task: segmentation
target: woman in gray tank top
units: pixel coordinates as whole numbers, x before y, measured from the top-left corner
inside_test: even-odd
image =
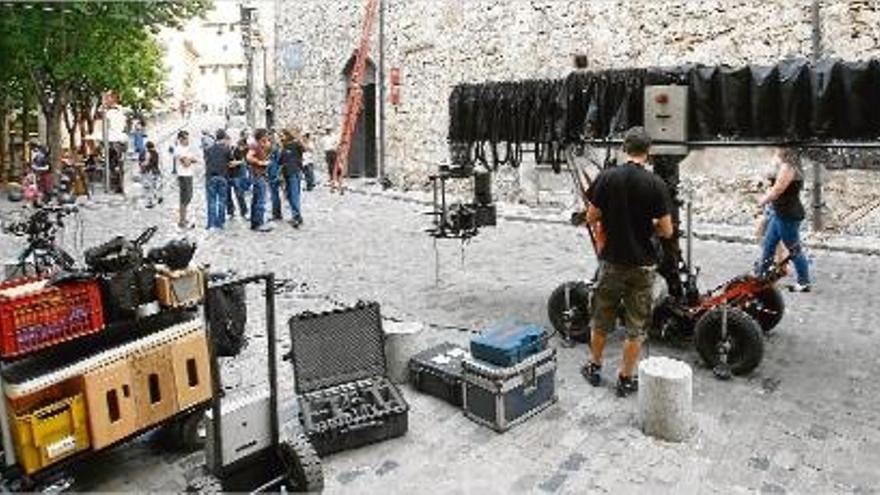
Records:
[[[762,196],[758,207],[772,206],[766,234],[764,239],[762,256],[760,262],[761,272],[766,271],[772,264],[777,245],[782,242],[791,253],[797,276],[797,283],[789,288],[794,292],[809,292],[811,288],[811,280],[809,274],[809,263],[804,253],[800,235],[800,227],[807,214],[799,196],[803,188],[804,179],[799,151],[792,148],[779,148],[773,158],[778,172],[771,188]]]

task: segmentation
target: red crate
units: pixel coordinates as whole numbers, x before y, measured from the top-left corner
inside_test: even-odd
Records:
[[[19,356],[52,346],[56,344],[100,331],[104,325],[99,285],[95,280],[66,282],[58,286],[51,286],[25,295],[12,297],[0,295],[0,356],[5,358]],[[40,277],[18,279],[0,284],[0,291],[40,280]]]

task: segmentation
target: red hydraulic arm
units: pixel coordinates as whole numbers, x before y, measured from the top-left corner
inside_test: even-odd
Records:
[[[378,8],[378,0],[368,0],[366,14],[353,68],[349,82],[345,113],[341,129],[340,140],[337,151],[337,156],[330,185],[341,190],[342,184],[342,178],[347,172],[350,153],[358,119],[363,108],[363,94],[362,87],[366,66],[371,35]]]

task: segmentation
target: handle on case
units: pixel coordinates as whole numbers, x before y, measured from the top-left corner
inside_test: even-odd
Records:
[[[382,422],[374,420],[372,421],[361,423],[351,426],[346,426],[340,429],[340,432],[344,434],[353,432],[382,425]]]

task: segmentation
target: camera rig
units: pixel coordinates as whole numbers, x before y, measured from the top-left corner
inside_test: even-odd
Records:
[[[495,226],[497,222],[497,211],[492,194],[492,174],[487,168],[459,165],[453,167],[441,166],[439,172],[429,178],[432,184],[433,194],[433,210],[427,214],[433,217],[433,226],[426,231],[436,239],[460,239],[464,242],[478,235],[479,229],[484,227]],[[449,202],[447,198],[447,184],[448,180],[473,180],[474,201],[468,202]]]

